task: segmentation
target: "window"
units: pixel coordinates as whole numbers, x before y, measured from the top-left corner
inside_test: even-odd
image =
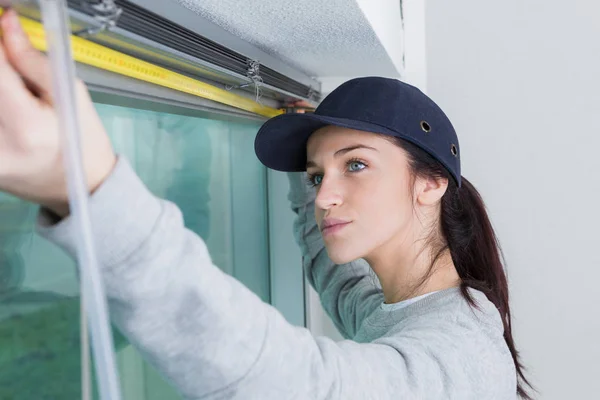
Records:
[[[186,226],[205,240],[215,264],[237,278],[267,302],[271,301],[267,196],[267,171],[255,157],[253,143],[260,122],[210,119],[103,104],[97,104],[98,111],[118,152],[128,158],[134,168],[153,193],[176,203],[183,213]],[[76,278],[74,262],[59,249],[33,233],[37,207],[0,193],[0,398],[21,399],[63,398],[70,399],[81,398],[79,316],[79,284]],[[144,362],[126,340],[116,333],[117,355],[125,399],[169,400],[179,398],[171,388]]]

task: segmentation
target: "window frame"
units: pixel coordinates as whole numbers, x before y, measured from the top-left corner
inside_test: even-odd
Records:
[[[269,296],[271,304],[280,311],[287,321],[297,326],[307,327],[306,306],[306,285],[303,273],[300,250],[293,236],[293,226],[294,214],[291,209],[287,198],[289,186],[285,173],[266,169],[266,184],[268,253]],[[88,85],[93,102],[200,118],[220,119],[233,122],[266,121],[263,117],[215,102],[153,85],[133,79],[82,65],[78,65],[78,76]]]

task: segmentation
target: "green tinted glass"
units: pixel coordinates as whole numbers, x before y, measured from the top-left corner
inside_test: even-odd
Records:
[[[237,278],[266,301],[270,300],[267,230],[266,171],[254,156],[253,141],[259,126],[257,122],[243,123],[199,118],[98,104],[97,108],[118,153],[126,157],[153,193],[177,204],[183,213],[185,225],[205,240],[215,264]],[[81,399],[80,354],[79,285],[76,278],[74,262],[59,249],[33,233],[37,207],[0,193],[0,399]],[[119,334],[115,334],[124,399],[166,400],[179,398],[138,355]]]

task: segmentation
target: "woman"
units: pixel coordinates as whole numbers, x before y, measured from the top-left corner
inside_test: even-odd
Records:
[[[516,380],[522,373],[511,336],[507,286],[495,237],[477,192],[460,174],[458,143],[451,125],[440,109],[418,90],[394,80],[371,78],[350,81],[331,94],[313,115],[285,115],[266,122],[256,138],[257,156],[269,167],[289,171],[308,170],[309,187],[302,173],[290,173],[292,207],[297,212],[296,235],[303,251],[305,270],[335,323],[348,340],[337,343],[327,338],[315,338],[306,329],[289,325],[280,314],[231,277],[214,267],[202,239],[184,228],[178,208],[151,195],[124,159],[115,156],[83,85],[79,85],[80,107],[85,127],[84,150],[98,254],[113,319],[120,329],[173,384],[185,398],[284,399],[507,399],[526,394]],[[46,59],[31,48],[12,11],[2,16],[3,44],[0,56],[0,189],[43,205],[39,231],[71,254],[76,250],[68,207]],[[369,265],[376,274],[382,288],[373,285]]]

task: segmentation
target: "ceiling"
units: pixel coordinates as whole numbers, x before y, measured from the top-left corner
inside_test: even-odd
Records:
[[[347,77],[369,75],[395,76],[399,73],[355,0],[305,0],[294,2],[278,0],[175,0],[187,8],[287,64],[313,77]]]

